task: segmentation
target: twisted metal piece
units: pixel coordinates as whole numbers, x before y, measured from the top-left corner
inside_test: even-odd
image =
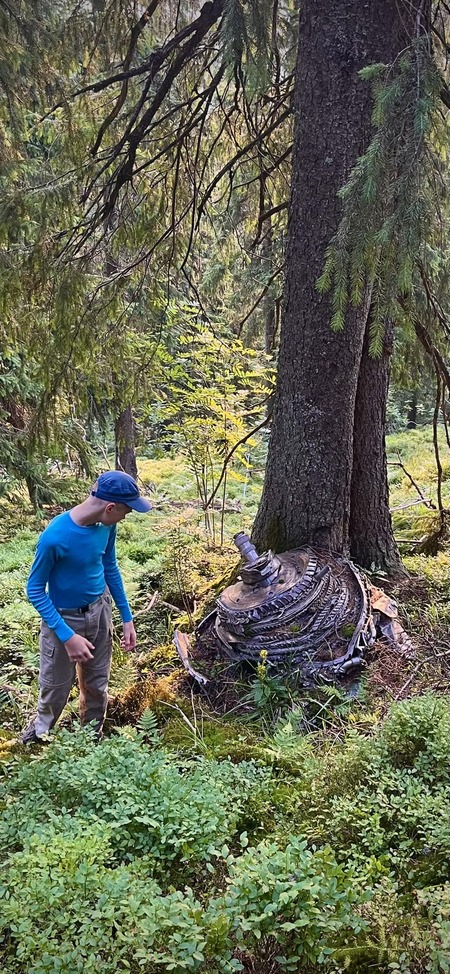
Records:
[[[306,675],[329,674],[342,674],[361,663],[363,652],[375,637],[375,629],[369,608],[370,601],[363,577],[348,560],[328,552],[303,548],[275,556],[270,551],[259,555],[249,538],[242,532],[234,539],[244,561],[238,582],[226,589],[218,599],[214,625],[219,643],[228,656],[235,660],[257,660],[264,649],[268,664],[288,660]]]

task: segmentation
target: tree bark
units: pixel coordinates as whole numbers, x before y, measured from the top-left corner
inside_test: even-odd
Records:
[[[264,323],[264,344],[266,355],[273,355],[275,338],[275,326],[276,322],[274,289],[272,285],[267,292],[263,300],[262,304]],[[267,277],[271,275],[273,268],[273,230],[271,217],[268,217],[266,222],[265,235],[261,249],[261,255],[264,267]],[[264,203],[267,197],[263,197]]]
[[[363,351],[359,373],[355,408],[353,450],[353,464],[351,490],[350,546],[352,559],[363,567],[387,571],[391,575],[404,574],[399,553],[393,536],[392,523],[389,508],[389,499],[385,437],[387,395],[389,386],[390,360],[393,344],[393,323],[387,323],[382,354],[379,358],[372,358],[369,353],[370,343],[369,322],[364,337]]]
[[[417,391],[413,390],[408,408],[407,417],[407,429],[417,429],[417,422],[418,402]]]
[[[42,503],[52,503],[54,497],[49,484],[45,483],[44,469],[40,475],[36,472],[37,462],[32,460],[29,451],[29,443],[26,431],[27,427],[25,406],[15,396],[0,397],[0,414],[4,414],[6,422],[2,433],[6,441],[10,441],[11,449],[7,455],[6,467],[9,472],[25,481],[30,502],[36,513]],[[8,426],[10,427],[11,435],[6,431]]]
[[[359,375],[370,302],[368,293],[364,308],[349,312],[344,332],[332,332],[330,325],[332,313],[330,296],[319,294],[315,286],[324,264],[325,251],[339,223],[341,208],[337,194],[371,137],[371,94],[369,84],[357,76],[362,67],[379,61],[390,62],[411,43],[419,0],[405,7],[394,0],[346,0],[345,5],[332,0],[303,0],[300,10],[300,34],[294,98],[295,126],[286,262],[285,294],[272,428],[263,494],[253,530],[253,540],[260,549],[270,547],[278,551],[308,543],[348,553],[350,546],[351,496],[355,407]],[[383,486],[382,503],[387,503],[387,491]]]
[[[128,405],[119,415],[116,419],[115,426],[116,462],[116,468],[124,471],[136,479],[137,475],[137,467],[135,449],[135,422],[131,405]]]

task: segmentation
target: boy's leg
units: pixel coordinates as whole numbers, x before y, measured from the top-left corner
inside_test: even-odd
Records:
[[[107,707],[108,698],[107,689],[111,665],[112,647],[112,611],[110,594],[106,592],[100,601],[86,615],[86,638],[90,640],[95,647],[93,654],[93,660],[78,666],[78,678],[80,694],[80,718],[83,725],[93,723],[96,731],[100,734],[102,729]]]
[[[66,705],[75,677],[75,665],[70,659],[63,644],[46,624],[42,621],[40,636],[40,660],[39,683],[40,690],[36,717],[34,721],[34,731],[36,736],[40,737],[48,733],[52,729]],[[83,628],[83,622],[80,616],[76,622],[77,628]],[[74,629],[74,622],[71,616],[70,624]]]

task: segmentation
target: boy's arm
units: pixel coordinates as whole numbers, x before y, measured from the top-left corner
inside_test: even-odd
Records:
[[[136,645],[136,635],[132,618],[132,613],[126,595],[117,561],[116,550],[116,526],[110,527],[110,535],[103,558],[105,581],[109,589],[122,618],[123,628],[122,648],[126,651],[130,651],[134,649]]]
[[[116,605],[120,613],[123,623],[128,623],[132,621],[132,615],[125,591],[121,575],[117,561],[116,550],[116,526],[110,527],[110,535],[103,558],[104,574],[106,583],[110,591]]]
[[[65,642],[74,636],[74,632],[66,623],[53,604],[46,591],[46,586],[52,569],[57,560],[57,551],[54,545],[48,542],[43,533],[38,542],[35,556],[27,583],[27,594],[29,599],[43,619],[61,641]]]

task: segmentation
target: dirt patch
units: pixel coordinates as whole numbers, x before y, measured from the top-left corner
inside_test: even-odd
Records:
[[[232,662],[221,657],[218,651],[216,638],[213,632],[211,630],[198,635],[193,643],[190,658],[193,667],[206,677],[208,681],[204,687],[192,680],[190,685],[195,684],[194,692],[201,695],[214,713],[221,716],[233,712],[236,717],[252,710],[250,706],[246,705],[242,698],[248,690],[248,681],[254,676],[254,667],[240,663]]]

